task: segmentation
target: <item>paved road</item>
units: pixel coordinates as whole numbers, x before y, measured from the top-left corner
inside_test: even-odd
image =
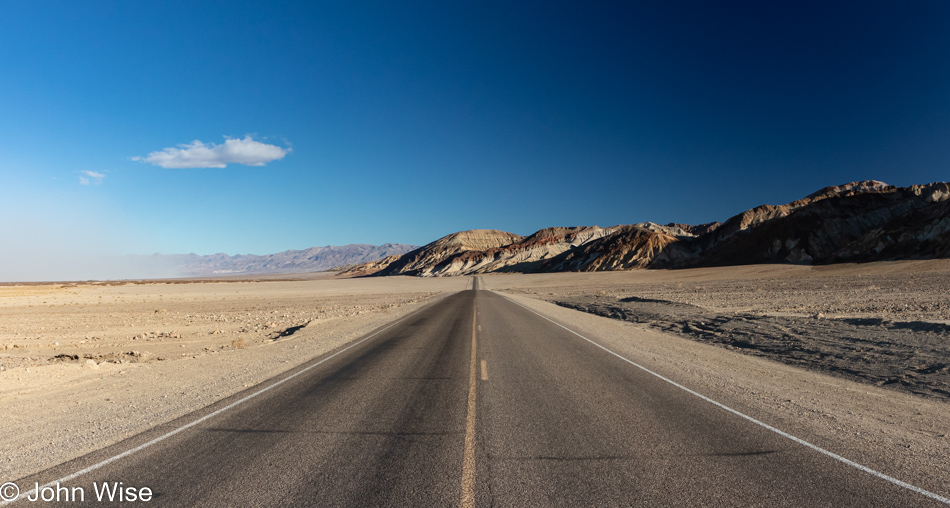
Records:
[[[930,499],[832,459],[730,413],[638,369],[496,293],[472,289],[446,297],[272,389],[145,448],[63,483],[85,488],[86,502],[94,499],[93,482],[123,482],[124,486],[149,487],[155,494],[149,505],[176,506],[643,506],[942,506]],[[239,399],[242,395],[116,446],[44,473],[40,482],[54,480],[164,434]]]

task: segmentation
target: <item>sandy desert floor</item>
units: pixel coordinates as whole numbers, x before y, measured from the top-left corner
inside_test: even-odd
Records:
[[[920,472],[923,483],[946,482],[945,454],[950,453],[950,394],[947,390],[950,260],[821,267],[779,265],[690,270],[482,276],[485,287],[508,294],[537,310],[596,334],[619,349],[652,359],[657,369],[768,421],[816,439],[845,443],[855,458]],[[0,414],[4,415],[5,440],[0,441],[0,480],[17,479],[103,447],[247,389],[363,335],[441,297],[471,287],[471,278],[389,278],[343,279],[316,275],[251,281],[240,280],[11,285],[0,286]]]
[[[465,289],[471,279],[335,279],[324,276],[300,276],[298,280],[278,280],[202,282],[0,285],[0,407],[6,439],[0,440],[0,479],[19,478],[115,442],[244,390],[361,336],[441,296]]]

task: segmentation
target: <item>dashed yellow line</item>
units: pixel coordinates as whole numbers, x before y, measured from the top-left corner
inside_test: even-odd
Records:
[[[488,379],[487,369],[487,365],[485,360],[481,360],[481,380],[485,381],[486,380]]]
[[[466,431],[465,437],[461,485],[461,495],[460,506],[464,508],[475,507],[475,429],[477,370],[476,345],[477,347],[476,334],[477,302],[473,310],[473,320],[468,401],[467,408]]]

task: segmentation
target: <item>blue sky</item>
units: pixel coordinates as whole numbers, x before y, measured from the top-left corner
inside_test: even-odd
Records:
[[[898,185],[950,180],[950,4],[944,1],[874,2],[508,2],[46,2],[32,0],[0,4],[0,166],[4,245],[0,281],[24,277],[69,253],[81,256],[164,253],[268,253],[331,244],[396,242],[422,244],[459,229],[492,228],[523,234],[556,225],[608,225],[645,221],[698,223],[725,219],[754,205],[792,201],[824,186],[871,178]],[[186,145],[213,154],[199,163],[226,167],[166,167]]]

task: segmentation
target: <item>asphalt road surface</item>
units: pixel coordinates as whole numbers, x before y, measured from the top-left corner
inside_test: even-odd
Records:
[[[101,451],[54,468],[30,479],[42,483],[65,478],[61,486],[83,488],[85,503],[99,505],[94,488],[105,482],[122,482],[121,488],[151,489],[150,506],[696,506],[944,506],[937,501],[843,463],[742,418],[658,378],[492,291],[470,290],[451,295],[400,320],[360,342],[293,370],[296,375],[244,401],[283,376],[198,412]],[[73,473],[130,450],[127,454],[78,476]]]

